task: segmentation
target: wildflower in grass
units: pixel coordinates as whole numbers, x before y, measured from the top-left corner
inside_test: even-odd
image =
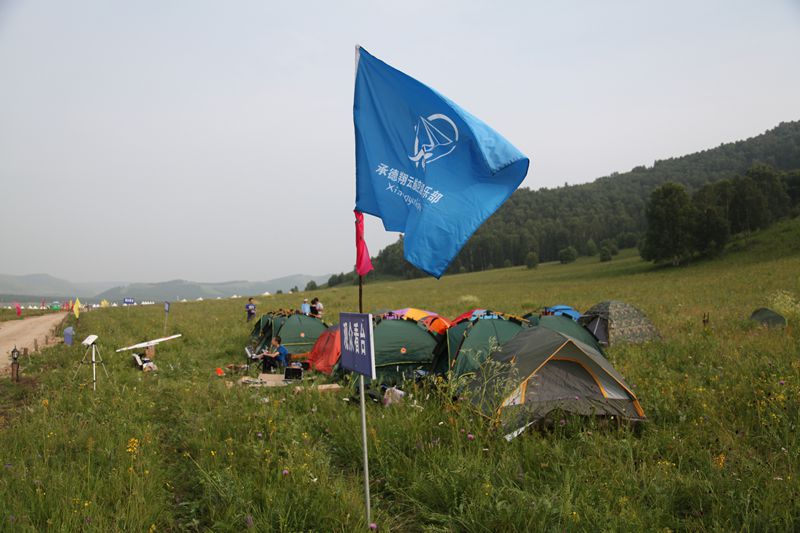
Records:
[[[138,452],[139,448],[139,441],[136,437],[129,439],[126,450],[127,450],[127,452],[133,456],[136,456]]]
[[[282,471],[282,475],[284,476],[288,476],[289,474],[289,470],[287,469],[283,469]]]
[[[373,522],[369,524],[369,529],[373,531],[375,531],[378,529],[378,525],[374,522]]]
[[[724,453],[720,453],[714,460],[714,466],[718,469],[722,470],[724,467],[726,459],[726,455]]]
[[[566,425],[566,420],[562,418],[559,422],[559,425],[562,427]]]
[[[466,436],[469,441],[473,441],[475,438],[475,437],[472,433],[468,433],[467,436]]]
[[[151,524],[148,530],[148,533],[154,533],[156,530],[156,526],[155,524]]]
[[[215,450],[211,450],[210,453],[210,454],[212,457],[216,457],[217,453]]]
[[[46,408],[49,407],[49,400],[46,398],[45,398],[41,400],[41,402],[42,406]]]
[[[245,518],[245,524],[248,529],[252,529],[254,526],[254,520],[252,516],[253,515],[248,514]]]

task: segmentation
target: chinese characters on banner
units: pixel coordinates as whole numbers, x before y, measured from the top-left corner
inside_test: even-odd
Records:
[[[372,379],[375,379],[375,365],[372,314],[340,313],[341,362],[342,367],[361,374]]]
[[[398,170],[394,168],[390,169],[388,165],[381,162],[375,171],[377,175],[386,177],[388,185],[386,190],[401,197],[409,205],[413,205],[419,212],[421,209],[421,200],[436,204],[444,197],[443,193],[428,186],[423,181]],[[416,197],[412,194],[408,193],[416,193]]]

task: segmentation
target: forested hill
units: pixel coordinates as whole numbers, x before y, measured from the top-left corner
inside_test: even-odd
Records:
[[[626,173],[615,173],[586,184],[535,190],[521,188],[476,232],[451,265],[450,272],[483,270],[489,268],[524,264],[527,255],[534,250],[541,261],[556,260],[560,249],[573,245],[581,254],[589,253],[592,246],[610,238],[620,247],[635,246],[646,228],[645,207],[652,191],[666,182],[682,183],[691,192],[709,183],[741,175],[755,163],[763,163],[785,172],[800,169],[800,121],[782,123],[775,128],[755,137],[684,156],[657,161],[651,167],[639,166]],[[373,261],[378,275],[413,277],[418,274],[402,259],[402,239],[383,249]],[[350,277],[344,275],[339,283]]]

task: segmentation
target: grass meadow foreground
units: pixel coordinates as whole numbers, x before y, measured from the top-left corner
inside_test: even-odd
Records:
[[[800,224],[795,220],[738,244],[723,259],[682,268],[657,269],[625,251],[608,264],[589,258],[570,265],[545,264],[534,270],[515,268],[421,280],[367,284],[364,307],[371,310],[415,306],[453,316],[477,305],[519,314],[546,304],[568,303],[582,310],[603,299],[622,299],[643,308],[662,333],[663,342],[610,349],[609,358],[636,391],[649,420],[641,434],[572,419],[550,432],[530,432],[509,443],[465,405],[419,388],[404,404],[384,408],[372,403],[368,410],[374,520],[381,531],[788,531],[800,529],[798,398],[800,394],[799,330],[767,330],[746,321],[753,309],[774,301],[790,310],[800,295]],[[92,394],[87,367],[71,380],[83,347],[54,346],[25,363],[23,384],[0,381],[0,530],[15,531],[274,531],[357,531],[366,529],[362,499],[359,413],[356,405],[343,400],[350,394],[242,388],[214,375],[215,368],[241,359],[250,328],[244,321],[244,299],[173,304],[167,331],[183,333],[184,339],[159,346],[156,358],[160,371],[148,375],[133,369],[129,354],[116,354],[113,349],[163,334],[162,306],[97,310],[81,316],[77,337],[97,333],[111,380],[100,371],[97,392]],[[329,319],[357,308],[357,288],[341,287],[318,291]],[[279,307],[298,307],[304,294],[258,297],[259,313]],[[708,328],[701,323],[704,312],[711,313]]]

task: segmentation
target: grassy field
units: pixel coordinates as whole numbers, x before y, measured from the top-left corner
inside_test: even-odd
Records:
[[[365,308],[380,309],[416,306],[453,316],[478,305],[519,314],[547,304],[565,303],[583,309],[603,299],[622,299],[644,309],[662,333],[664,341],[643,346],[611,348],[609,357],[637,394],[650,420],[640,435],[573,419],[549,433],[531,432],[509,443],[465,406],[434,392],[415,389],[406,404],[386,408],[370,404],[368,415],[374,519],[381,531],[788,531],[800,529],[799,441],[800,347],[798,332],[762,329],[746,320],[754,308],[775,303],[796,313],[800,289],[800,221],[792,221],[737,244],[725,258],[676,269],[655,269],[628,250],[605,264],[587,258],[570,265],[545,264],[534,270],[515,268],[421,280],[366,285]],[[87,367],[72,381],[75,364],[84,355],[81,347],[57,346],[33,357],[21,384],[0,383],[0,531],[62,531],[364,531],[358,409],[341,393],[247,389],[232,384],[236,376],[215,377],[214,368],[240,361],[250,328],[244,321],[244,299],[173,304],[167,329],[185,337],[157,348],[158,373],[144,374],[134,369],[128,356],[113,349],[163,334],[162,306],[108,309],[81,314],[77,337],[97,333],[111,379],[101,373],[97,392],[92,394]],[[357,288],[339,287],[315,292],[324,303],[328,318],[357,309]],[[259,312],[281,307],[298,307],[304,294],[256,298]],[[710,326],[703,328],[702,313],[710,313]]]
[[[0,322],[11,320],[18,320],[41,315],[48,314],[53,311],[48,310],[34,309],[35,310],[25,309],[21,309],[21,316],[18,317],[15,309],[0,309]]]

